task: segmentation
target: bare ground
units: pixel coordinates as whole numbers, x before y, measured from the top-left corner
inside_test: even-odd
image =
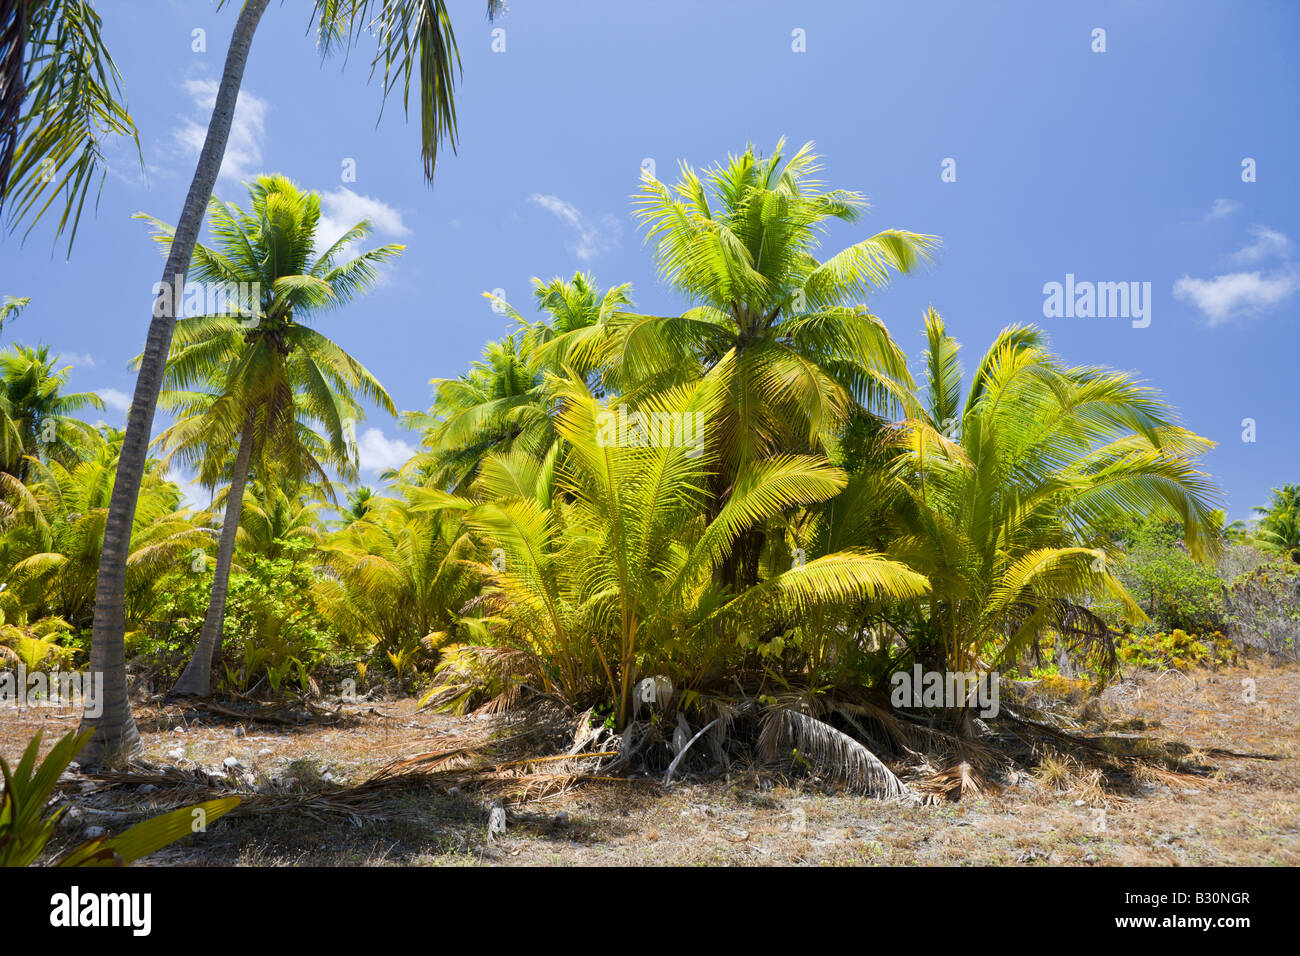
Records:
[[[1243,669],[1138,675],[1108,690],[1102,704],[1111,723],[1128,722],[1162,739],[1189,744],[1197,761],[1215,768],[1206,777],[1167,777],[1127,793],[1107,792],[1089,773],[1047,769],[981,795],[935,804],[872,800],[748,769],[720,780],[680,782],[666,792],[657,781],[590,781],[548,794],[531,786],[497,792],[509,811],[507,832],[489,839],[485,798],[427,786],[394,788],[377,807],[354,817],[291,801],[281,810],[230,817],[147,860],[148,865],[935,865],[972,864],[1077,865],[1300,865],[1300,666],[1255,665]],[[138,713],[147,762],[175,767],[216,769],[233,756],[259,785],[290,780],[301,790],[324,794],[361,782],[390,761],[476,735],[501,733],[495,719],[453,718],[421,712],[408,699],[379,703],[352,726],[283,727],[235,720],[175,706],[144,708]],[[83,810],[78,825],[61,830],[55,852],[78,841],[80,825],[102,825],[112,832],[145,815],[178,805],[175,790],[120,786],[95,791],[71,781],[65,796]],[[12,762],[35,730],[45,726],[47,740],[77,726],[75,716],[44,708],[22,710],[0,707],[0,752]],[[1243,678],[1255,680],[1256,702],[1243,700]]]

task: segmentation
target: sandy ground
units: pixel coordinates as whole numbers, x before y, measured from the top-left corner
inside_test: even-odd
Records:
[[[1104,793],[1086,773],[1062,778],[1043,773],[981,795],[933,805],[862,798],[750,771],[707,782],[686,781],[665,792],[655,781],[595,783],[533,801],[505,795],[509,821],[505,834],[489,838],[485,800],[425,787],[389,794],[379,816],[356,821],[293,810],[226,819],[145,861],[151,865],[817,865],[918,864],[1127,865],[1300,864],[1300,666],[1252,666],[1248,669],[1140,676],[1107,692],[1104,704],[1112,717],[1140,719],[1155,736],[1188,744],[1214,771],[1205,777],[1148,783],[1137,793]],[[257,779],[305,779],[322,788],[359,783],[384,763],[465,735],[492,731],[492,721],[417,713],[412,699],[381,703],[356,726],[277,729],[167,707],[140,711],[146,759],[152,763],[215,768],[233,756]],[[83,797],[74,788],[66,796],[86,810],[79,825],[102,824],[112,833],[152,809],[166,809],[165,792],[123,787]],[[10,761],[40,726],[55,736],[76,726],[74,717],[44,708],[22,710],[0,707],[0,752]],[[76,826],[62,830],[55,851],[78,841]],[[1199,755],[1215,749],[1282,759]],[[1243,678],[1255,681],[1255,702],[1243,700]],[[113,813],[114,798],[127,812]]]

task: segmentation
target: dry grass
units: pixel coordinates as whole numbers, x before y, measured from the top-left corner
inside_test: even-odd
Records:
[[[1127,788],[1116,789],[1099,770],[1064,750],[1045,750],[1034,773],[1013,773],[1008,783],[949,802],[882,801],[842,794],[748,768],[712,782],[682,782],[666,792],[655,782],[603,781],[594,759],[538,761],[500,719],[450,718],[417,711],[412,700],[385,703],[352,725],[298,727],[240,723],[225,716],[175,708],[146,708],[139,715],[147,760],[191,774],[235,756],[260,789],[250,810],[149,859],[149,864],[290,865],[690,865],[775,864],[838,865],[919,864],[1131,865],[1300,864],[1300,667],[1290,665],[1162,677],[1138,674],[1075,711],[1086,734],[1131,734],[1184,743],[1174,767],[1135,763]],[[163,809],[188,795],[163,781],[145,793],[137,782],[68,795],[85,810],[84,822],[115,828],[151,810]],[[39,726],[51,737],[76,726],[72,715],[0,708],[0,752],[12,757]],[[391,768],[353,810],[330,808],[341,787],[360,784]],[[506,804],[510,826],[501,837],[487,837],[487,804],[493,799]],[[1243,702],[1241,680],[1254,679],[1258,703]],[[395,771],[416,775],[392,784],[381,782]]]

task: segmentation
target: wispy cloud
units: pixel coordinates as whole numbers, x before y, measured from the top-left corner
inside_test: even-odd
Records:
[[[375,473],[391,468],[396,468],[406,463],[415,453],[415,449],[402,439],[389,439],[377,428],[372,427],[365,430],[358,440],[358,450],[361,472]]]
[[[589,219],[574,205],[552,194],[533,193],[529,197],[530,202],[550,212],[576,233],[576,238],[569,248],[580,260],[589,261],[604,252],[617,247],[621,238],[621,227],[619,221],[611,215],[602,216],[598,222]]]
[[[60,361],[74,367],[85,368],[92,369],[96,367],[96,361],[94,357],[88,353],[66,352],[60,352]]]
[[[1224,218],[1239,210],[1242,205],[1240,202],[1223,198],[1216,198],[1205,218],[1207,221],[1211,221]]]
[[[131,396],[117,389],[109,387],[97,389],[97,393],[109,410],[115,411],[124,415],[129,409],[132,401]]]
[[[240,90],[230,133],[219,176],[240,180],[248,179],[262,171],[263,148],[269,102],[246,90]],[[188,156],[194,157],[199,154],[206,135],[208,122],[216,100],[218,84],[214,79],[191,79],[184,82],[184,90],[194,101],[195,112],[199,119],[186,118],[174,134],[176,145]]]
[[[1249,229],[1254,241],[1228,256],[1229,261],[1241,265],[1259,263],[1272,259],[1279,261],[1272,270],[1257,269],[1220,274],[1212,278],[1197,278],[1186,275],[1174,282],[1173,291],[1175,298],[1189,302],[1203,313],[1212,327],[1261,313],[1287,300],[1300,288],[1300,270],[1290,262],[1291,240],[1284,234],[1261,225],[1256,225]]]
[[[393,238],[401,238],[411,234],[411,229],[405,224],[399,211],[376,197],[360,195],[348,188],[341,186],[333,191],[321,193],[322,211],[317,231],[317,239],[320,250],[327,248],[343,235],[345,231],[364,219],[369,220],[376,235]]]
[[[1255,225],[1249,230],[1255,241],[1232,254],[1231,261],[1238,263],[1252,263],[1274,257],[1287,257],[1291,244],[1286,235],[1261,225]]]

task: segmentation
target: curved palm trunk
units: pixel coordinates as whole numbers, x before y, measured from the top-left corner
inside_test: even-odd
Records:
[[[238,529],[252,448],[252,425],[250,421],[242,431],[224,516],[210,601],[200,639],[192,658],[171,692],[175,695],[204,697],[210,694],[212,666],[220,646],[226,605],[230,572]]]
[[[154,312],[142,357],[108,513],[98,575],[90,665],[91,680],[102,678],[102,692],[96,702],[97,715],[83,714],[82,729],[94,729],[93,737],[78,757],[84,766],[121,762],[139,752],[140,741],[130,709],[126,679],[124,639],[125,626],[124,601],[126,566],[135,508],[148,453],[148,446],[157,402],[174,327],[175,311],[208,200],[214,187],[229,136],[242,77],[256,27],[270,0],[245,0],[234,29],[207,134],[162,275],[162,284],[174,294],[160,293],[154,304]]]

